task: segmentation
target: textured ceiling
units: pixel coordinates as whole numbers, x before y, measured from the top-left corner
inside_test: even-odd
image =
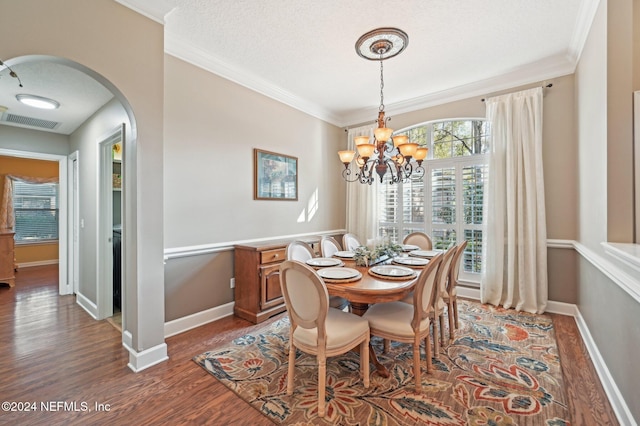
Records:
[[[398,56],[384,62],[384,98],[388,116],[471,96],[484,97],[492,92],[573,73],[599,0],[321,0],[114,0],[165,25],[165,52],[341,127],[375,120],[380,98],[379,62],[362,59],[355,51],[355,42],[364,33],[378,27],[398,27],[409,34],[408,48]],[[19,88],[6,69],[0,65],[0,105],[10,108],[1,117],[10,113],[61,122],[54,132],[68,134],[112,98],[112,94],[90,77],[70,67],[45,61],[12,64],[9,58],[1,58],[9,63],[23,80],[24,88]],[[16,93],[27,93],[56,99],[63,105],[56,111],[37,110],[16,103]]]
[[[356,40],[367,31],[380,27],[398,27],[409,34],[408,48],[400,55],[384,62],[385,91],[384,95],[388,113],[401,112],[463,96],[484,95],[492,91],[573,73],[598,0],[384,0],[159,0],[116,0],[120,3],[165,24],[165,48],[167,52],[338,125],[352,124],[374,118],[379,102],[379,64],[358,57],[354,47]]]
[[[43,130],[61,134],[70,134],[74,131],[88,118],[113,97],[112,93],[94,79],[86,74],[71,67],[43,59],[10,65],[12,70],[17,74],[22,82],[23,87],[19,87],[18,81],[10,76],[7,68],[0,66],[0,106],[8,109],[3,113],[4,108],[0,108],[0,124]],[[18,102],[16,98],[16,94],[29,94],[56,100],[61,104],[57,110],[45,110],[31,107]],[[59,123],[52,129],[45,129],[33,126],[5,122],[9,114],[28,118],[30,123],[34,120],[44,120]]]

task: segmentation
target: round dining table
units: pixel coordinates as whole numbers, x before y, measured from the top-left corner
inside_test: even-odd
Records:
[[[350,302],[351,312],[357,315],[362,316],[371,304],[396,301],[401,300],[413,291],[420,272],[417,268],[415,276],[405,279],[388,279],[374,276],[369,273],[369,267],[355,266],[355,262],[342,259],[345,263],[345,267],[349,267],[357,270],[361,273],[362,277],[356,281],[348,282],[329,282],[325,279],[325,284],[330,296],[341,296]],[[370,362],[374,365],[379,374],[384,377],[389,377],[389,372],[379,361],[373,348],[370,343]]]

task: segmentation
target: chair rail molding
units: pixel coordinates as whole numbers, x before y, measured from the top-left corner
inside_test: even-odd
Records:
[[[256,243],[275,240],[293,240],[305,237],[330,235],[346,233],[346,229],[335,230],[278,236],[273,236],[260,238],[217,243],[213,243],[201,245],[170,248],[164,249],[164,261],[179,258],[193,256],[233,250],[235,245]]]

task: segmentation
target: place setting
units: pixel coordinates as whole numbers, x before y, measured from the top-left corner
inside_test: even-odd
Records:
[[[388,265],[380,265],[369,268],[368,273],[373,277],[391,280],[407,280],[412,278],[416,276],[416,271],[410,268],[404,266]]]
[[[400,257],[396,257],[392,260],[392,264],[400,265],[405,266],[412,268],[422,269],[428,264],[430,259],[421,257],[413,257],[404,256]]]
[[[314,258],[306,260],[306,264],[315,268],[319,268],[334,267],[344,266],[344,262],[337,258],[317,257],[319,258]]]
[[[442,250],[414,250],[409,252],[409,256],[411,256],[430,259],[443,252]]]
[[[357,281],[362,278],[362,273],[355,269],[346,267],[328,267],[317,270],[317,273],[325,282],[330,283],[345,283]]]
[[[338,251],[333,254],[334,257],[345,259],[353,259],[355,255],[355,252],[351,251]]]

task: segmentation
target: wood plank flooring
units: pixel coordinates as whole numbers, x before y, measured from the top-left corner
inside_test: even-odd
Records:
[[[120,333],[107,321],[95,321],[75,303],[75,296],[58,296],[56,266],[42,266],[18,270],[15,288],[0,287],[0,391],[2,401],[14,402],[20,412],[0,411],[0,424],[41,425],[164,424],[269,425],[270,421],[194,363],[192,357],[258,328],[236,317],[229,317],[167,339],[170,360],[136,374],[127,367],[129,353],[122,347]],[[561,360],[574,425],[614,425],[618,424],[581,339],[573,318],[554,314]],[[24,403],[29,403],[30,411],[25,411]]]

